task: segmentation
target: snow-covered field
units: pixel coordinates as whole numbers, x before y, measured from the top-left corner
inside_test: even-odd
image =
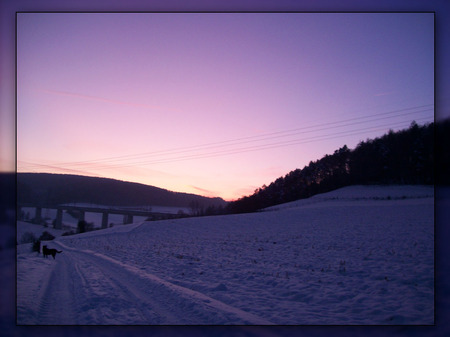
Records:
[[[46,244],[63,251],[54,260],[32,252],[30,244],[19,244],[17,259],[17,324],[125,324],[203,325],[242,324],[260,325],[273,324],[293,325],[404,324],[428,325],[434,322],[434,187],[420,186],[353,186],[292,203],[277,206],[260,213],[183,219],[139,223],[71,236],[60,237]],[[18,234],[34,229],[49,230],[41,226],[18,222]]]

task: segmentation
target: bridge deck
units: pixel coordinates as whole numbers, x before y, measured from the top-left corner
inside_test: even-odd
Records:
[[[117,214],[139,216],[145,216],[168,215],[175,215],[172,213],[166,213],[149,211],[118,208],[89,207],[85,206],[67,205],[43,205],[21,204],[16,205],[18,208],[27,207],[46,209],[69,210],[74,210],[86,212],[99,213]]]

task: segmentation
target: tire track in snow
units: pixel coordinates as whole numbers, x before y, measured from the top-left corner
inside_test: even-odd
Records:
[[[70,258],[60,255],[53,261],[55,265],[52,270],[44,287],[41,292],[36,324],[56,325],[77,324],[75,313],[73,309],[75,306],[75,294],[73,290],[73,286],[74,280],[70,272],[72,263]]]
[[[71,256],[77,260],[77,272],[81,284],[87,285],[84,303],[79,314],[87,316],[80,320],[86,324],[162,324],[167,325],[210,324],[243,324],[268,325],[273,323],[237,308],[231,306],[193,290],[166,281],[135,267],[124,264],[101,254],[86,250],[80,250],[69,247],[59,242],[55,242]],[[109,304],[111,308],[110,312],[105,312],[105,304]],[[131,313],[133,307],[135,316]],[[128,309],[128,315],[123,311]],[[96,308],[97,312],[91,313]],[[90,312],[88,316],[84,312]],[[115,310],[117,315],[112,314]]]
[[[44,281],[42,289],[35,295],[39,296],[35,319],[26,324],[49,325],[66,325],[81,324],[86,325],[95,324],[159,324],[171,321],[175,322],[176,318],[171,316],[170,311],[163,311],[163,317],[148,304],[141,301],[139,297],[127,288],[123,281],[118,281],[116,276],[102,266],[101,262],[75,250],[63,248],[63,254],[58,254],[56,260],[49,258],[49,262],[54,265],[49,268],[49,274]]]
[[[175,321],[176,318],[172,316],[171,312],[155,305],[156,302],[149,302],[144,299],[149,296],[136,288],[135,281],[121,275],[120,271],[113,271],[95,258],[93,258],[85,253],[79,252],[76,256],[81,257],[82,262],[78,263],[77,270],[83,281],[85,292],[81,315],[85,316],[83,321],[87,321],[91,324],[160,324],[169,321]]]

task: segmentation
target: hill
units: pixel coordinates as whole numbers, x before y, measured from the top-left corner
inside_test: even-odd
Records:
[[[110,206],[142,206],[146,205],[157,206],[182,207],[188,207],[200,209],[215,208],[222,208],[227,204],[222,198],[209,198],[193,194],[174,192],[152,186],[136,183],[121,181],[113,179],[82,176],[74,175],[39,173],[17,173],[17,203],[24,203],[41,204],[52,205],[70,203],[89,203]]]
[[[413,122],[409,128],[395,132],[391,131],[381,137],[360,142],[355,149],[351,150],[345,145],[331,155],[327,155],[316,161],[312,161],[302,169],[296,169],[277,179],[268,186],[263,186],[250,195],[230,203],[227,210],[231,213],[240,213],[251,212],[279,204],[310,197],[319,193],[325,193],[348,185],[385,184],[396,184],[431,185],[435,183],[435,157],[434,148],[436,131],[433,123],[420,126]],[[450,125],[448,121],[437,126],[439,139],[435,142],[442,146],[443,140],[447,138],[450,130]],[[448,167],[448,157],[441,160],[441,167]],[[443,175],[438,171],[438,181],[443,182]],[[444,153],[440,149],[439,154]]]

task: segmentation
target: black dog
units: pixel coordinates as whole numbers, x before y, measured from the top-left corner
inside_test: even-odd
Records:
[[[59,251],[55,249],[49,249],[45,244],[42,249],[43,254],[46,259],[49,256],[47,255],[52,255],[53,259],[55,259],[56,253],[62,253],[62,251]]]

